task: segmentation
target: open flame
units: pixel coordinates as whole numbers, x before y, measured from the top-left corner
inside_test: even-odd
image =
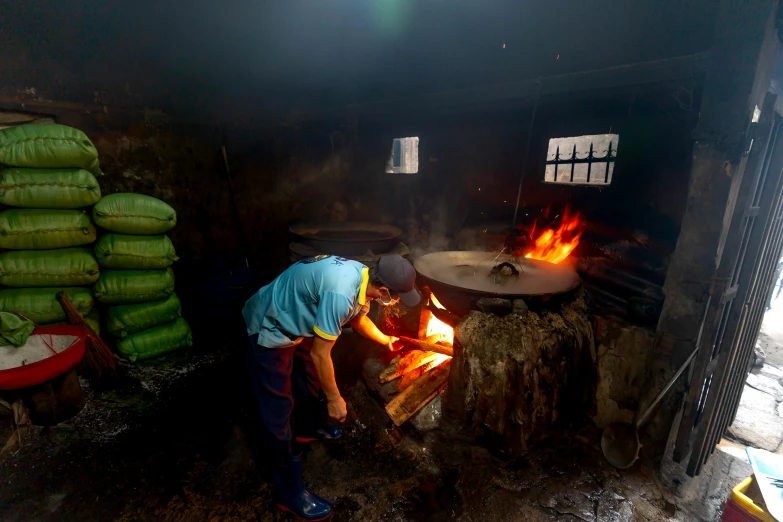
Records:
[[[453,328],[441,321],[436,317],[430,313],[430,319],[427,325],[426,334],[427,339],[431,342],[441,342],[453,345],[454,337],[454,333]],[[445,310],[445,307],[440,304],[434,294],[430,294],[432,304],[437,308]]]
[[[454,332],[453,328],[446,324],[430,313],[425,333],[427,342],[429,342],[453,345],[454,337]],[[447,355],[437,354],[437,358],[430,363],[430,367],[433,368],[452,358]],[[432,293],[430,299],[433,305],[438,308],[446,310]]]
[[[532,247],[528,246],[523,257],[547,261],[554,264],[562,263],[577,246],[584,228],[584,223],[579,212],[572,212],[568,206],[563,210],[559,226],[555,228],[546,228],[537,234],[538,221],[535,223],[530,233],[531,238],[533,238]]]

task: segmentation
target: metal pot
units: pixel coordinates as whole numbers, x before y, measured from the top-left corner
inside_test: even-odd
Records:
[[[450,251],[427,254],[415,260],[414,265],[418,273],[442,305],[451,312],[461,316],[476,308],[476,302],[483,297],[494,297],[508,299],[525,298],[533,296],[545,296],[562,293],[577,287],[580,281],[579,276],[572,268],[534,259],[516,258],[509,255],[490,252],[460,251]],[[503,276],[493,272],[493,268],[501,264],[512,265],[519,274]]]
[[[399,237],[403,232],[395,226],[368,223],[350,222],[315,224],[299,224],[291,226],[289,230],[299,238],[299,242],[305,244],[320,253],[343,256],[352,256],[363,255],[369,252],[380,254],[390,251],[399,241]]]

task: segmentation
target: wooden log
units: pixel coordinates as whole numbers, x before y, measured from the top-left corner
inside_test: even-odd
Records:
[[[389,382],[405,374],[410,371],[435,360],[439,358],[439,354],[431,352],[416,350],[412,350],[394,359],[387,368],[382,371],[379,376],[379,381],[381,384]]]
[[[435,359],[419,367],[407,372],[400,377],[394,384],[393,392],[399,393],[408,388],[415,380],[435,367],[441,362],[439,359]]]
[[[460,321],[460,317],[452,313],[447,310],[439,308],[430,303],[431,304],[426,305],[426,309],[432,313],[435,317],[452,328],[456,328]]]
[[[420,340],[427,342],[435,344],[442,343],[446,345],[451,344],[446,341],[447,334],[442,333],[437,333],[426,337]]]
[[[426,341],[414,339],[406,337],[399,337],[398,343],[405,348],[433,352],[449,356],[453,356],[453,347],[431,343]]]
[[[441,392],[446,385],[448,380],[450,361],[448,360],[416,379],[413,383],[386,405],[386,410],[395,425],[399,426],[406,421],[425,406]]]

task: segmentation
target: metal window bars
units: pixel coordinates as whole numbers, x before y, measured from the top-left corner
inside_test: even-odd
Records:
[[[573,144],[570,156],[561,154],[560,145],[557,145],[553,159],[547,159],[546,166],[553,166],[554,173],[552,181],[545,179],[545,182],[569,184],[610,185],[613,166],[616,159],[617,148],[613,146],[613,140],[609,138],[607,149],[603,150],[604,156],[595,157],[597,152],[594,143],[590,141],[589,151],[584,158],[578,158],[577,143]],[[587,164],[586,181],[575,180],[576,165]],[[558,178],[558,170],[565,165],[570,165],[570,178],[566,181]],[[593,166],[597,167],[602,164],[598,170],[594,171]],[[590,138],[593,136],[586,136],[583,138]]]
[[[716,279],[716,290],[709,300],[699,342],[700,351],[695,361],[689,390],[685,397],[683,412],[674,445],[673,460],[680,463],[688,457],[687,472],[691,477],[699,473],[735,416],[749,368],[755,343],[772,287],[783,243],[783,120],[774,114],[771,107],[764,107],[769,115],[761,124],[753,124],[753,147],[748,158],[725,248]]]

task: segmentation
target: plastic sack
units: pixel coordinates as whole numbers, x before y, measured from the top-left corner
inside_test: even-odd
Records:
[[[87,314],[93,309],[94,303],[92,292],[89,288],[75,288],[17,288],[0,290],[0,310],[20,314],[40,325],[44,325],[52,323],[66,321],[66,315],[56,297],[57,292],[65,291],[78,311],[83,315]]]
[[[173,228],[176,224],[176,213],[173,208],[161,200],[153,197],[140,194],[126,193],[119,193],[109,195],[101,199],[93,208],[93,219],[98,226],[109,231],[125,234],[140,235],[152,235],[165,233]]]
[[[94,288],[95,298],[100,302],[106,304],[127,304],[161,300],[167,299],[174,291],[174,276],[172,268],[162,270],[104,270]]]
[[[172,322],[181,316],[181,303],[176,294],[172,294],[167,300],[136,304],[110,306],[107,311],[107,329],[113,336],[122,338],[161,324]]]
[[[18,347],[24,345],[27,341],[30,335],[35,328],[35,323],[14,313],[0,311],[0,346],[5,346],[12,345]]]
[[[192,346],[192,332],[187,322],[182,318],[178,318],[176,321],[139,332],[116,342],[117,351],[126,356],[131,361],[148,359],[180,349]]]
[[[40,123],[15,126],[0,130],[0,164],[16,167],[49,168],[82,168],[97,176],[102,175],[99,165],[97,149],[82,131],[63,125],[51,123]]]
[[[97,236],[96,228],[91,222],[89,215],[83,211],[75,210],[12,209],[0,212],[0,248],[17,250],[26,249],[55,249],[86,245],[95,241]]]
[[[172,265],[177,259],[174,246],[170,239],[165,235],[143,236],[110,233],[101,236],[94,248],[95,257],[102,267],[116,269],[164,269]]]
[[[0,254],[0,284],[12,287],[80,286],[93,284],[99,277],[99,266],[90,249],[84,248],[68,248],[55,250],[32,250],[10,251]]]
[[[7,168],[0,171],[0,203],[10,206],[28,208],[57,209],[76,209],[86,207],[94,204],[101,198],[101,191],[94,175],[83,169],[44,169],[22,168]]]

